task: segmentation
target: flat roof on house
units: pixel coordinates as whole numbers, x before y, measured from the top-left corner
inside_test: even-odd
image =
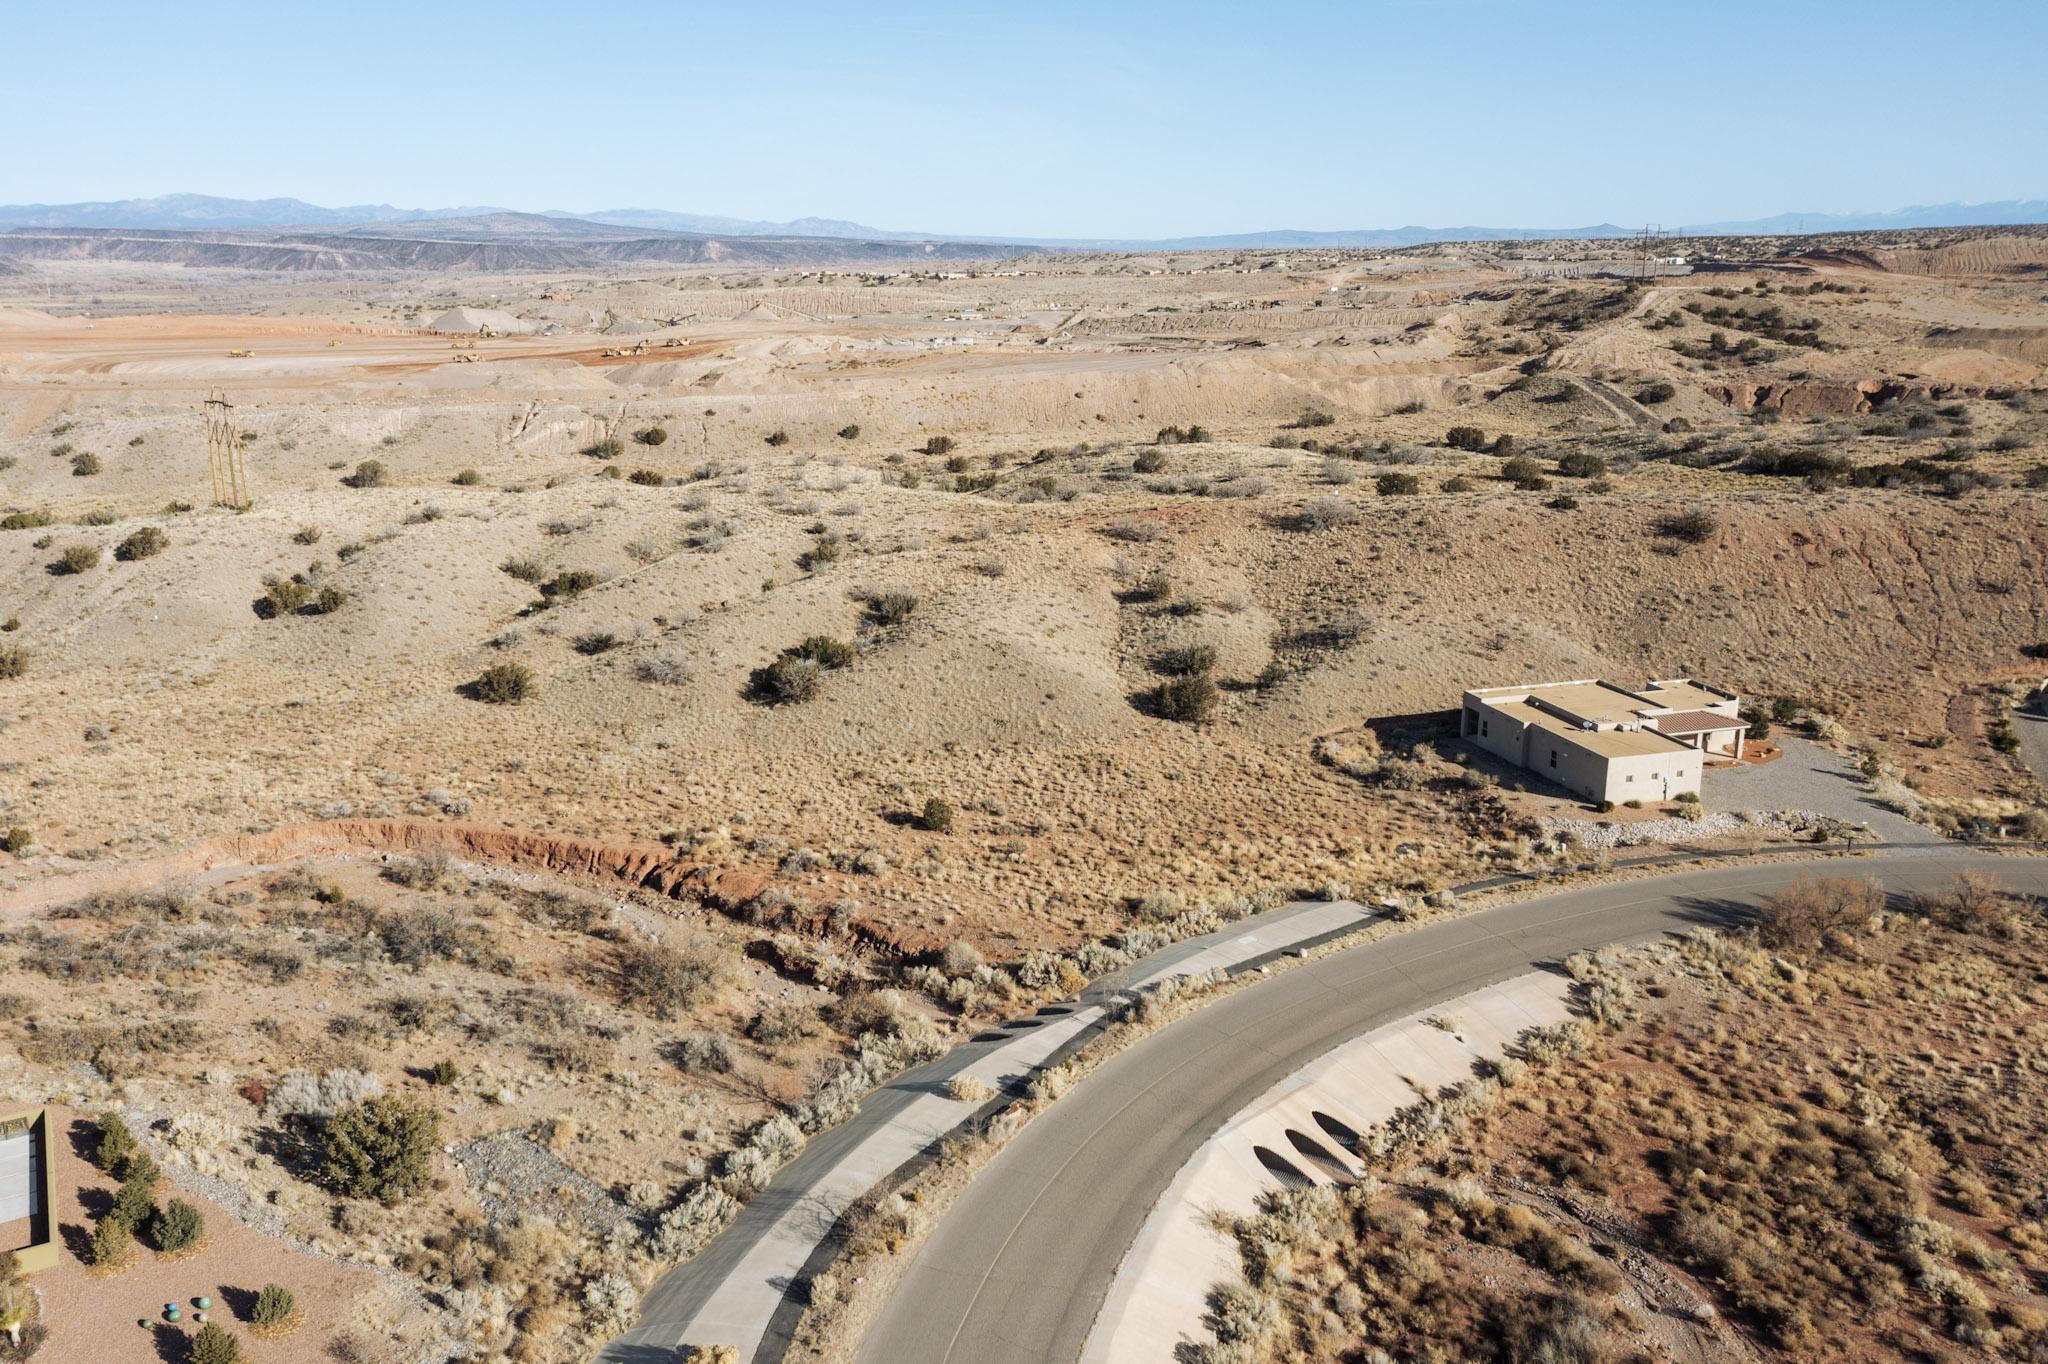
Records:
[[[1651,682],[1639,693],[1656,705],[1688,710],[1701,710],[1728,703],[1736,698],[1728,694],[1686,679],[1676,679],[1662,682]]]
[[[1672,755],[1693,752],[1691,747],[1667,736],[1645,730],[1607,730],[1585,731],[1566,729],[1559,731],[1561,737],[1596,755],[1611,758],[1649,755],[1653,756]]]
[[[1528,695],[1569,712],[1575,716],[1598,723],[1619,723],[1635,719],[1639,710],[1655,708],[1655,703],[1608,683],[1594,682],[1570,682],[1535,686],[1528,689]]]
[[[1735,717],[1710,711],[1694,710],[1655,717],[1648,722],[1660,732],[1666,734],[1694,734],[1744,728],[1747,722]]]
[[[1524,724],[1540,728],[1569,744],[1591,753],[1608,758],[1691,751],[1690,746],[1664,735],[1642,730],[1591,730],[1583,729],[1524,700],[1497,705],[1497,709]]]

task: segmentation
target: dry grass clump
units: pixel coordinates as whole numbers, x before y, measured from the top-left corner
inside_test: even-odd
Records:
[[[1297,514],[1296,523],[1300,529],[1307,531],[1324,531],[1357,522],[1361,514],[1356,504],[1347,499],[1332,495],[1314,497],[1305,502]]]
[[[680,650],[664,649],[639,660],[635,667],[635,674],[641,681],[668,686],[684,686],[691,680],[692,671],[687,657]]]
[[[1804,877],[1791,889],[1769,898],[1760,911],[1756,931],[1759,943],[1770,948],[1809,950],[1820,946],[1834,933],[1864,926],[1885,907],[1884,891],[1872,880]]]
[[[1641,1328],[1613,1299],[1622,1277],[1532,1206],[1421,1185],[1386,1186],[1371,1178],[1340,1192],[1325,1187],[1269,1195],[1261,1212],[1232,1225],[1248,1281],[1215,1286],[1204,1321],[1216,1341],[1182,1357],[1192,1364],[1255,1360],[1302,1362],[1342,1358],[1493,1361],[1568,1360],[1583,1364],[1648,1364],[1632,1338]]]
[[[713,1000],[721,991],[726,975],[721,955],[707,943],[693,942],[680,946],[661,944],[629,944],[620,948],[617,958],[617,975],[621,998],[628,1006],[666,1021]]]
[[[509,662],[491,665],[467,686],[467,692],[473,699],[491,704],[516,704],[529,698],[538,691],[537,681],[531,670],[521,664]]]
[[[1663,516],[1655,524],[1655,530],[1658,535],[1690,544],[1702,544],[1719,532],[1719,520],[1711,513],[1701,508]]]
[[[2033,1306],[2030,1278],[2048,1267],[2048,1229],[2030,1156],[2048,1136],[2048,1081],[2027,1059],[2046,1037],[2048,942],[2040,907],[1968,873],[1906,915],[1889,911],[1868,882],[1810,880],[1771,900],[1756,928],[1722,934],[1700,931],[1637,966],[1632,980],[1662,997],[1596,1049],[1520,1084],[1458,1139],[1430,1149],[1439,1170],[1484,1173],[1497,1188],[1558,1186],[1606,1236],[1622,1234],[1659,1254],[1692,1290],[1727,1310],[1726,1329],[1795,1359],[1896,1360],[1943,1356],[1930,1337],[1945,1336],[1976,1357],[2031,1359],[2048,1346],[2048,1320]],[[1465,1234],[1483,1235],[1464,1199]]]
[[[773,662],[753,672],[749,682],[749,692],[756,700],[769,705],[800,703],[814,698],[821,688],[824,672],[849,666],[859,654],[855,645],[826,636],[812,636],[786,651]]]
[[[917,594],[900,590],[889,590],[875,593],[869,596],[866,603],[869,616],[875,624],[884,626],[899,624],[908,618],[917,608],[919,601]]]
[[[159,527],[145,526],[125,537],[117,546],[115,552],[116,559],[123,562],[133,562],[152,557],[168,546],[168,537]]]

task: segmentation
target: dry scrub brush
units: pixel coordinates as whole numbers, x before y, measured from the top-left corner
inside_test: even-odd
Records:
[[[1415,1358],[1621,1360],[1643,1358],[1620,1275],[1588,1247],[1619,1236],[1668,1261],[1636,1287],[1713,1331],[1750,1333],[1756,1344],[1798,1359],[1895,1360],[1929,1358],[1927,1331],[1942,1333],[1976,1357],[2032,1360],[2048,1349],[2048,1319],[2032,1304],[2031,1277],[2048,1268],[2048,1190],[2030,1168],[2048,1129],[2048,1080],[2026,1058],[2048,1039],[2048,941],[2040,906],[1970,873],[1904,913],[1891,912],[1870,882],[1812,879],[1772,899],[1752,929],[1692,932],[1677,947],[1578,955],[1567,963],[1594,1018],[1526,1034],[1514,1058],[1361,1136],[1352,1154],[1382,1167],[1392,1183],[1275,1194],[1257,1215],[1233,1223],[1245,1281],[1217,1289],[1207,1321],[1214,1338],[1186,1358],[1217,1361]],[[1712,1327],[1714,1298],[1731,1313]]]

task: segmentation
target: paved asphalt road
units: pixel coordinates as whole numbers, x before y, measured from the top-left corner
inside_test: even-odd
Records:
[[[1561,893],[1425,926],[1303,964],[1200,1010],[1113,1058],[1027,1127],[974,1181],[928,1239],[862,1347],[861,1364],[1068,1364],[1077,1359],[1118,1265],[1159,1195],[1207,1136],[1269,1087],[1336,1045],[1375,1027],[1586,948],[1739,919],[1761,898],[1805,874],[1875,876],[1896,894],[1935,888],[1957,867],[1983,866],[2020,890],[2048,893],[2048,862],[1944,850],[1887,853],[1839,861],[1740,865]]]
[[[844,1162],[861,1162],[865,1144],[882,1135],[925,1095],[944,1090],[949,1080],[978,1060],[1019,1040],[1015,1028],[1036,1026],[1021,1019],[979,1034],[931,1063],[905,1072],[863,1100],[858,1116],[813,1138],[796,1158],[779,1170],[769,1187],[747,1203],[736,1221],[692,1258],[667,1273],[644,1295],[635,1329],[603,1346],[598,1364],[675,1364],[677,1340],[689,1338],[693,1328],[724,1294],[727,1311],[745,1313],[728,1295],[735,1284],[749,1282],[749,1258],[791,1213],[805,1220],[813,1237],[824,1238],[834,1222],[833,1211],[821,1206],[819,1192]],[[1283,950],[1349,933],[1372,916],[1361,909],[1308,901],[1171,945],[1088,985],[1071,1005],[1084,1014],[1146,982],[1226,958],[1241,965],[1278,957]],[[801,1295],[789,1292],[790,1276],[753,1360],[780,1360],[801,1309]],[[1053,1005],[1040,1014],[1071,1012],[1069,1005]]]
[[[2012,718],[2012,724],[2021,744],[2020,756],[2044,785],[2048,785],[2048,714],[2041,709],[2028,709],[2016,712]]]

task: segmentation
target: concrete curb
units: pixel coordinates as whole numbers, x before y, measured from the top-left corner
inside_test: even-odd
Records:
[[[1208,934],[1178,942],[1093,983],[1073,998],[984,1031],[934,1062],[906,1072],[866,1097],[856,1117],[815,1137],[699,1254],[665,1274],[643,1299],[639,1323],[597,1353],[599,1364],[667,1364],[682,1343],[736,1345],[749,1364],[775,1364],[784,1357],[804,1308],[801,1285],[837,1258],[841,1217],[864,1195],[898,1187],[932,1162],[946,1138],[994,1115],[1038,1074],[1065,1061],[1113,1021],[1113,1005],[1165,980],[1217,970],[1230,978],[1353,934],[1384,916],[1356,903],[1297,901]],[[1450,888],[1462,896],[1519,885],[1564,884],[1577,874],[1750,859],[1833,856],[1834,845],[1800,844],[1775,849],[1674,852],[1487,878]],[[945,1084],[964,1073],[997,1088],[999,1097],[980,1107],[948,1097]],[[1960,850],[1959,843],[1887,844],[1874,841],[1857,846],[1866,851]]]
[[[1241,1217],[1255,1211],[1260,1194],[1283,1183],[1255,1154],[1260,1147],[1281,1157],[1316,1184],[1347,1182],[1364,1172],[1319,1118],[1326,1114],[1359,1133],[1421,1100],[1415,1085],[1431,1091],[1473,1076],[1479,1062],[1500,1058],[1524,1030],[1567,1019],[1570,979],[1540,970],[1512,978],[1401,1019],[1341,1044],[1277,1084],[1238,1113],[1197,1151],[1165,1190],[1119,1266],[1080,1359],[1080,1364],[1174,1364],[1185,1328],[1201,1320],[1209,1285],[1241,1276],[1235,1247],[1209,1223],[1212,1212]],[[1314,1143],[1344,1174],[1326,1169],[1290,1139],[1297,1133]],[[1457,1017],[1461,1025],[1456,1034],[1430,1025],[1429,1016]]]

